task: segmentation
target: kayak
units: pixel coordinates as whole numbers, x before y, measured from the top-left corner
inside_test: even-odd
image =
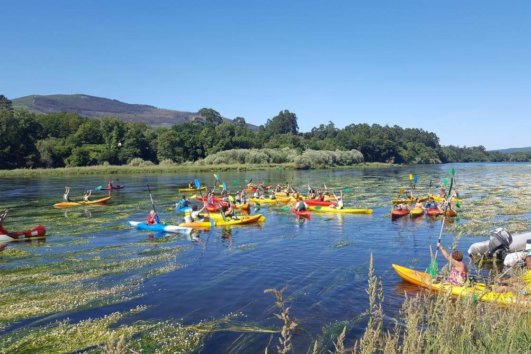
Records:
[[[453,217],[457,216],[457,212],[455,210],[449,209],[450,210],[446,210],[444,214],[445,214],[446,217]]]
[[[175,208],[176,211],[180,213],[184,213],[192,211],[192,207],[188,206],[186,206],[182,207],[178,205],[178,202]]]
[[[220,220],[212,220],[213,226],[218,227],[230,226],[250,224],[261,222],[265,221],[265,217],[261,214],[257,214],[252,216],[243,216],[238,219]],[[178,226],[184,227],[197,228],[211,228],[211,221],[195,221],[197,222],[186,223],[182,223]]]
[[[413,208],[410,210],[410,214],[411,218],[415,218],[423,215],[424,213],[424,209],[422,208]]]
[[[345,208],[339,209],[327,206],[309,206],[308,209],[313,212],[330,213],[351,214],[372,214],[373,210],[372,209],[350,208]]]
[[[250,198],[249,201],[253,203],[263,204],[267,204],[286,203],[288,202],[292,199],[288,197],[284,197],[282,198],[277,198],[273,199],[267,198]]]
[[[195,199],[203,202],[208,201],[209,198],[201,196],[196,196]],[[223,201],[223,199],[219,197],[213,197],[211,198],[213,202],[218,202],[218,203]]]
[[[153,231],[158,232],[181,233],[185,233],[189,234],[192,230],[191,228],[174,225],[156,224],[148,224],[143,222],[133,221],[128,221],[129,225],[141,230]]]
[[[114,186],[111,188],[107,187],[103,188],[97,188],[97,190],[107,190],[105,191],[120,190],[125,188],[125,186],[124,185],[120,185],[118,186]]]
[[[438,203],[442,203],[443,202],[447,200],[445,199],[447,198],[436,195],[430,195],[430,197],[432,197],[434,201]],[[462,200],[458,198],[452,197],[451,198],[451,202],[462,202]]]
[[[217,205],[209,204],[206,206],[206,210],[210,212],[219,212],[219,206]]]
[[[291,208],[292,213],[293,213],[298,216],[306,218],[310,218],[311,216],[310,210],[309,212],[308,210],[302,211],[298,211],[298,210],[293,208],[292,210]]]
[[[16,241],[23,241],[30,240],[41,239],[45,238],[46,230],[43,225],[38,225],[29,230],[15,232],[11,232],[6,234],[0,235],[0,242],[2,243]]]
[[[235,208],[239,210],[244,210],[249,211],[250,209],[250,204],[248,203],[244,203],[246,204],[235,204]]]
[[[409,214],[410,212],[410,210],[408,209],[394,209],[391,211],[391,215],[392,219],[396,219],[404,216]]]
[[[469,286],[458,286],[434,281],[430,275],[424,272],[414,270],[409,268],[394,264],[392,266],[396,273],[404,280],[409,283],[435,291],[448,291],[455,296],[472,297],[476,301],[481,301],[507,305],[531,306],[531,299],[526,299],[522,296],[518,296],[510,292],[497,292],[490,289],[484,283],[475,283]]]
[[[283,192],[275,192],[275,197],[288,197],[290,193],[285,191],[281,191]]]
[[[196,188],[179,188],[178,191],[181,192],[190,192],[201,191],[206,190],[206,187],[204,186],[198,189]]]
[[[95,200],[86,201],[68,202],[62,202],[56,203],[55,202],[54,207],[59,208],[67,208],[71,207],[82,206],[98,204],[105,204],[111,199],[111,195],[106,197]]]
[[[426,211],[427,215],[435,217],[435,216],[442,215],[442,212],[437,208],[428,208]]]
[[[323,201],[311,199],[306,199],[305,202],[307,205],[312,206],[325,206],[336,205],[336,202],[330,201]]]
[[[418,197],[412,198],[414,197],[408,197],[410,198],[400,199],[395,199],[391,200],[392,204],[394,205],[403,203],[408,204],[415,203],[417,198]],[[428,196],[421,196],[423,197],[418,196],[419,202],[424,202],[428,200]]]

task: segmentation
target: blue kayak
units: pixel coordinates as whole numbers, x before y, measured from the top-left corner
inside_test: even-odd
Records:
[[[180,207],[178,203],[175,208],[176,211],[180,213],[191,212],[192,210],[193,209],[189,206]]]
[[[140,230],[145,230],[159,232],[182,233],[190,234],[192,228],[178,226],[176,225],[154,224],[150,225],[142,222],[134,221],[129,221],[130,225]]]

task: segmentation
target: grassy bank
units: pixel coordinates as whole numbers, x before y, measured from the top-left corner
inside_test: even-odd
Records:
[[[209,172],[232,171],[247,171],[258,170],[279,169],[294,170],[296,166],[292,163],[285,163],[281,164],[230,164],[208,165],[183,164],[181,165],[148,165],[142,166],[120,165],[122,166],[106,165],[79,167],[26,169],[0,170],[0,177],[40,177],[63,176],[89,175],[114,174],[118,175],[129,174],[163,174],[187,172]],[[393,165],[381,163],[360,163],[358,164],[349,166],[331,167],[344,169],[373,167],[378,167],[385,168]]]

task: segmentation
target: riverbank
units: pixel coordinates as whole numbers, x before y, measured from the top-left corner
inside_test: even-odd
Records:
[[[238,171],[269,170],[273,169],[284,170],[296,170],[294,163],[284,163],[282,164],[231,164],[209,165],[182,164],[180,165],[146,165],[140,166],[122,165],[118,166],[112,165],[104,165],[81,167],[48,168],[28,169],[0,170],[0,177],[43,177],[66,176],[108,174],[112,175],[135,174],[165,174],[185,172],[205,172]],[[349,166],[332,166],[329,168],[338,169],[381,168],[391,167],[396,165],[372,162],[370,163],[361,163]]]

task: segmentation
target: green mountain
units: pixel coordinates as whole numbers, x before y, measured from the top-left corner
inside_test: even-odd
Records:
[[[508,153],[506,154],[521,152],[527,153],[531,152],[531,147],[524,147],[520,148],[510,148],[504,149],[494,150],[491,152],[495,152]]]
[[[125,103],[117,100],[91,96],[82,94],[75,94],[71,95],[34,95],[17,98],[12,100],[14,108],[24,108],[32,112],[45,114],[55,112],[65,112],[76,113],[82,116],[92,118],[110,117],[110,116],[119,118],[125,121],[136,122],[142,122],[152,126],[158,127],[169,126],[186,122],[204,119],[195,112],[187,112],[163,109],[148,105]]]

